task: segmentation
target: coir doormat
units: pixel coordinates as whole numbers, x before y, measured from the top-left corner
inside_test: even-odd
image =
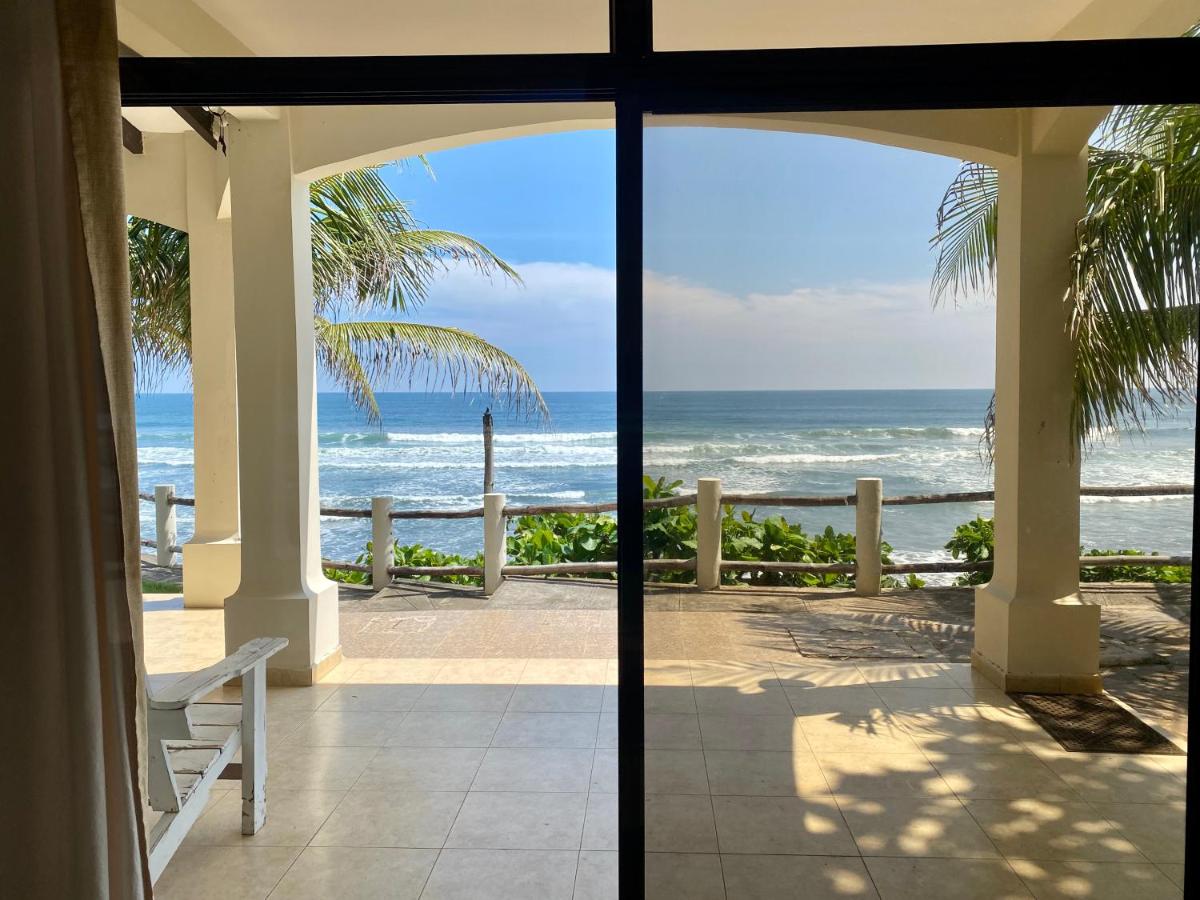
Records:
[[[1183,750],[1106,695],[1077,695],[1012,693],[1011,698],[1066,750],[1080,752],[1174,755],[1183,755]]]

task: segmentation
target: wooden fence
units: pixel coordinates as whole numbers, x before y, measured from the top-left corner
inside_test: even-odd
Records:
[[[644,571],[694,571],[697,586],[707,591],[720,587],[721,572],[842,574],[854,576],[856,592],[864,596],[878,593],[883,575],[980,572],[991,562],[948,561],[883,564],[881,559],[882,507],[942,503],[993,502],[993,491],[961,492],[920,495],[883,496],[881,479],[858,478],[855,493],[844,495],[784,495],[722,492],[720,479],[701,478],[695,492],[643,501],[643,510],[697,506],[697,554],[691,559],[646,559]],[[381,556],[371,565],[323,559],[325,568],[370,573],[373,587],[383,587],[395,577],[464,575],[482,577],[485,595],[494,592],[505,576],[596,575],[616,572],[616,562],[564,562],[546,565],[512,565],[506,559],[507,522],[514,517],[560,513],[615,513],[617,503],[509,506],[503,493],[486,493],[482,507],[454,510],[395,510],[392,496],[373,497],[370,509],[321,507],[322,516],[371,519],[373,546],[391,546],[393,520],[483,519],[483,566],[389,566]],[[768,561],[726,561],[721,558],[721,518],[723,505],[747,507],[855,507],[856,563],[811,563]],[[176,496],[172,485],[157,485],[153,494],[139,493],[140,499],[156,504],[156,541],[142,541],[143,545],[155,548],[158,564],[169,565],[178,551],[174,507],[195,505],[194,499]],[[1194,494],[1190,484],[1082,486],[1080,496],[1178,496]],[[1191,565],[1190,556],[1081,556],[1079,565],[1091,567]]]

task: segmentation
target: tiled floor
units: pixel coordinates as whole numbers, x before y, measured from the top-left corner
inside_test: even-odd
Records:
[[[1008,699],[958,664],[653,659],[646,666],[647,894],[654,898],[921,898],[1175,898],[1182,897],[1184,758],[1065,754]],[[604,658],[350,658],[317,687],[270,690],[268,824],[253,839],[241,836],[237,782],[223,782],[157,886],[159,898],[217,897],[577,898],[614,898],[616,879],[616,661]],[[219,634],[202,613],[187,658],[203,665],[205,634]],[[162,672],[172,654],[161,643],[150,657]],[[187,635],[185,621],[168,629],[169,642]],[[148,626],[151,643],[163,636],[153,621]]]

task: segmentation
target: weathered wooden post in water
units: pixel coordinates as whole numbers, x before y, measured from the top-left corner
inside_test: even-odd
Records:
[[[697,512],[697,538],[696,581],[698,589],[706,591],[718,589],[720,585],[721,547],[722,533],[721,484],[720,478],[698,478],[697,483],[696,508]]]
[[[175,489],[171,483],[164,485],[156,485],[154,490],[156,519],[156,564],[165,568],[172,564],[174,553],[172,549],[176,544],[177,538],[176,515],[175,506],[173,502]]]
[[[378,496],[372,498],[371,507],[372,533],[372,587],[378,591],[390,584],[391,576],[386,569],[394,564],[393,541],[390,513],[393,503],[393,496]]]
[[[502,570],[506,562],[506,518],[504,512],[506,497],[501,493],[486,493],[484,497],[484,514],[483,518],[484,532],[484,595],[491,595],[499,586],[503,578]]]
[[[855,593],[860,596],[876,596],[880,591],[882,570],[881,547],[882,512],[882,481],[878,478],[858,478],[856,482],[855,574]]]
[[[486,495],[494,492],[493,443],[493,419],[488,407],[483,415],[484,470],[483,487],[483,493]]]

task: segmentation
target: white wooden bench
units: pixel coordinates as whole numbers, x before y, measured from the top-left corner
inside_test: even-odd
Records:
[[[289,644],[286,638],[259,638],[249,642],[217,664],[188,675],[148,699],[148,790],[150,807],[162,814],[149,833],[149,862],[152,881],[156,881],[189,830],[206,806],[212,783],[228,771],[227,777],[237,777],[237,766],[230,766],[239,746],[242,751],[240,770],[242,786],[242,834],[256,834],[265,821],[266,737],[266,660]],[[239,675],[242,679],[241,702],[201,702],[203,698]]]

